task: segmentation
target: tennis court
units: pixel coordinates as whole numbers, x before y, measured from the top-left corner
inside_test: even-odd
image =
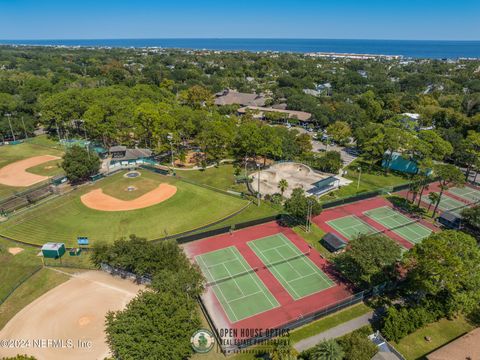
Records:
[[[358,237],[359,235],[370,234],[374,233],[378,231],[354,215],[344,217],[333,220],[327,221],[327,224],[342,235],[349,240],[352,240]]]
[[[364,212],[364,214],[385,227],[389,229],[398,235],[411,243],[415,244],[420,242],[431,234],[432,230],[415,221],[387,206],[377,208]]]
[[[207,286],[211,286],[218,300],[222,306],[231,323],[234,323],[241,320],[269,310],[278,307],[279,303],[262,282],[256,273],[257,269],[253,269],[246,261],[235,246],[229,247],[196,256],[195,259],[207,280]]]
[[[480,191],[466,186],[466,187],[461,188],[455,187],[448,190],[448,192],[449,192],[469,202],[470,203],[475,203],[480,201]]]
[[[262,261],[265,267],[269,270],[288,292],[293,299],[297,300],[326,289],[334,285],[334,282],[327,277],[309,258],[309,253],[302,253],[283,233],[273,235],[247,242],[248,245]]]
[[[466,204],[462,202],[447,196],[447,195],[443,194],[439,205],[439,209],[442,211],[448,211],[453,213],[460,214],[467,205]],[[422,200],[428,204],[432,204],[432,206],[435,206],[431,202],[428,196],[424,196],[423,195]]]

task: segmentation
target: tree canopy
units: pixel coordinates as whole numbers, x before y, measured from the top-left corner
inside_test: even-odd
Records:
[[[375,235],[371,236],[361,235],[359,237],[350,241],[346,252],[341,254],[334,259],[335,264],[339,271],[355,285],[360,288],[364,289],[368,289],[372,287],[394,279],[395,275],[395,265],[401,258],[401,248],[395,241],[382,235]]]

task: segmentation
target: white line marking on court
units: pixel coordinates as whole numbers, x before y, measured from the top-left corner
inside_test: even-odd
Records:
[[[259,284],[257,280],[259,280],[258,276],[256,274],[255,278],[250,272],[248,274],[259,290],[265,293],[265,296],[268,300],[273,308],[277,307],[279,306],[278,301],[276,305],[272,302],[270,298],[265,292],[265,290],[269,292],[271,296],[275,298],[276,299],[271,293],[265,285],[261,286]],[[247,271],[248,269],[246,268],[244,262],[239,259],[239,261],[244,269]],[[230,246],[230,248],[235,257],[238,257],[237,253],[233,252],[233,251]],[[252,270],[253,270],[251,267],[249,268]]]
[[[235,319],[234,319],[235,321],[234,322],[238,321],[238,318],[236,314],[230,305],[228,301],[222,291],[220,287],[215,284],[213,285],[214,289],[218,289],[223,299],[230,310]],[[196,258],[198,257],[205,266],[207,265],[203,259],[202,255],[198,255]],[[207,271],[208,271],[210,277],[212,277],[212,275],[208,269],[207,267],[206,270]],[[227,315],[228,317],[228,312]]]

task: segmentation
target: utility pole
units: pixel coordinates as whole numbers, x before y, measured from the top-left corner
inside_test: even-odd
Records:
[[[10,113],[6,113],[5,115],[8,119],[9,124],[13,139],[13,141],[16,141],[15,135],[13,129],[11,122],[11,118],[12,114]]]

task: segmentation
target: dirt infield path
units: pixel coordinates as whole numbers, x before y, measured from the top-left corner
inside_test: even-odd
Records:
[[[19,353],[33,355],[39,360],[82,359],[103,359],[110,356],[108,347],[105,341],[104,326],[105,316],[108,311],[122,309],[143,287],[139,286],[128,280],[124,280],[99,271],[88,271],[74,276],[69,280],[53,289],[31,303],[11,319],[0,333],[0,340],[23,340],[24,344],[18,343],[15,348],[0,347],[0,356],[13,356]]]
[[[15,162],[0,168],[0,184],[15,187],[27,187],[46,180],[50,177],[26,172],[27,169],[41,164],[47,162],[60,159],[60,157],[49,155],[43,155],[41,156],[37,156]]]
[[[133,200],[127,201],[119,199],[103,193],[102,189],[93,190],[86,194],[81,196],[81,200],[84,205],[95,210],[108,211],[122,211],[135,210],[155,205],[170,198],[176,193],[177,189],[176,187],[166,183],[162,183],[155,189]]]

